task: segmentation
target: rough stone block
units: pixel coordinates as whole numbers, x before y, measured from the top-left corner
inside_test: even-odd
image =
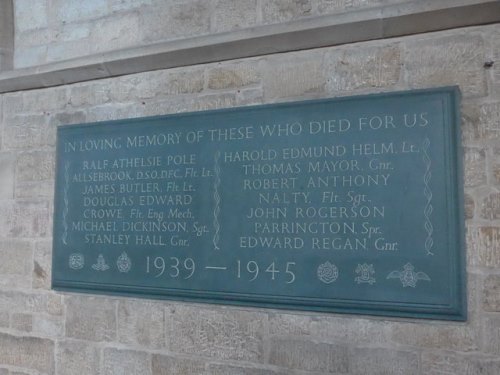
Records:
[[[51,233],[51,220],[49,212],[49,204],[42,202],[24,202],[0,201],[0,210],[3,214],[0,217],[0,237],[48,237]]]
[[[403,1],[401,0],[338,0],[315,0],[318,15],[321,15],[329,13],[338,13],[355,9],[373,7],[383,5],[389,2],[395,3]]]
[[[285,57],[279,55],[266,59],[263,67],[264,73],[264,94],[266,99],[275,98],[300,97],[316,96],[325,92],[325,86],[326,78],[324,70],[323,58],[323,54],[318,52],[308,52],[308,54],[300,53],[293,53]]]
[[[47,50],[47,55],[46,59],[48,63],[58,62],[79,57],[88,55],[91,53],[94,46],[89,38],[79,40],[64,42],[59,42],[51,44]]]
[[[278,313],[270,314],[269,319],[269,334],[274,336],[287,335],[296,335],[305,336],[313,334],[314,326],[313,320],[310,316]]]
[[[312,7],[311,0],[263,0],[262,7],[263,19],[264,23],[278,23],[292,20],[311,15],[312,11]]]
[[[33,317],[31,314],[19,313],[12,313],[10,319],[10,326],[12,329],[24,332],[31,332],[33,327]]]
[[[469,265],[475,266],[492,267],[500,267],[500,228],[498,227],[487,226],[479,227],[469,227],[467,229],[466,238],[468,261]]]
[[[53,39],[54,35],[53,31],[49,28],[44,28],[42,29],[31,29],[24,31],[16,31],[15,36],[15,48],[22,50],[28,48],[40,46],[44,45],[48,45]]]
[[[102,298],[78,296],[72,296],[66,299],[66,335],[69,337],[93,341],[111,341],[116,339],[116,301],[108,299]]]
[[[138,74],[122,77],[109,86],[109,93],[112,99],[119,102],[137,101],[139,99],[147,99],[162,96],[188,94],[201,92],[204,87],[204,69],[195,68],[193,69],[179,69],[165,70]]]
[[[48,26],[48,7],[47,0],[15,0],[14,12],[16,32],[43,28]]]
[[[36,115],[47,114],[54,111],[64,109],[68,103],[68,93],[67,88],[63,86],[64,87],[58,87],[24,92],[23,105],[23,112],[27,113],[31,113]]]
[[[216,66],[208,70],[208,87],[215,90],[222,89],[238,89],[246,86],[258,84],[261,80],[261,75],[258,68],[259,61],[252,60],[244,63],[220,66]]]
[[[0,182],[1,180],[0,189],[0,200],[10,199],[14,198],[14,187],[15,165],[15,156],[11,153],[5,153],[1,152],[0,155]],[[1,143],[1,137],[0,140]]]
[[[397,85],[400,81],[401,69],[401,59],[400,46],[396,44],[391,45],[370,47],[342,49],[333,49],[327,54],[328,68],[328,88],[329,92],[334,93],[359,89],[364,89],[390,87]]]
[[[141,37],[139,19],[139,15],[135,13],[126,13],[116,17],[110,17],[104,18],[96,22],[93,29],[91,46],[90,51],[92,53],[104,52],[114,50],[140,45]]]
[[[217,3],[214,14],[215,22],[212,29],[216,32],[230,31],[230,30],[246,28],[256,25],[257,21],[257,0],[219,0]]]
[[[51,116],[49,120],[51,127],[55,128],[60,125],[80,124],[86,122],[86,116],[85,112],[81,111],[71,112],[65,112],[57,113]]]
[[[59,341],[56,348],[56,360],[58,369],[64,369],[64,374],[71,375],[94,375],[100,373],[100,351],[97,347],[90,343],[78,341],[67,341]]]
[[[464,97],[480,97],[486,95],[487,90],[486,79],[483,66],[485,57],[483,40],[479,35],[457,33],[457,35],[422,39],[420,37],[414,38],[406,43],[406,49],[405,64],[408,83],[413,87],[431,87],[436,86],[459,85]]]
[[[500,312],[500,275],[490,275],[485,279],[484,283],[482,303],[483,309],[486,311],[496,312]]]
[[[12,239],[0,239],[0,258],[3,260],[0,263],[0,285],[12,287],[24,288],[29,286],[31,283],[32,258],[33,254],[31,243],[27,241]]]
[[[491,316],[487,316],[483,321],[483,333],[482,331],[483,344],[482,351],[486,353],[490,353],[500,357],[500,316],[496,315]]]
[[[205,368],[205,361],[192,359],[178,358],[170,356],[155,354],[153,354],[152,359],[152,375],[182,375],[186,374],[193,375],[207,375],[207,372]]]
[[[103,368],[102,375],[123,375],[132,374],[151,375],[151,361],[150,354],[128,350],[121,350],[110,348],[103,351]]]
[[[494,102],[479,106],[478,127],[478,139],[481,141],[487,141],[498,142],[500,139],[500,102]]]
[[[106,104],[98,106],[92,107],[89,109],[86,115],[86,120],[89,122],[107,121],[131,118],[141,117],[145,116],[144,111],[144,106],[142,106],[138,103],[131,103],[127,104]]]
[[[50,290],[51,286],[51,276],[52,254],[52,241],[39,241],[35,244],[33,261],[32,278],[32,284],[33,288],[38,289],[46,289]]]
[[[36,46],[28,48],[18,49],[14,49],[14,68],[24,68],[44,64],[46,61],[47,52],[48,48],[45,44],[41,46]]]
[[[320,319],[314,319],[312,329],[312,335],[325,342],[340,343],[349,343],[355,345],[384,345],[390,340],[391,334],[391,325],[387,322],[375,321],[367,319],[357,319],[342,317],[327,317]]]
[[[355,348],[350,352],[351,365],[349,369],[350,373],[357,374],[384,375],[417,375],[421,374],[419,367],[419,354],[416,352],[382,348]]]
[[[118,341],[128,344],[135,344],[152,348],[160,348],[165,346],[164,304],[145,301],[125,300],[119,301],[118,308],[118,314],[117,327]]]
[[[27,293],[16,290],[14,291],[0,291],[0,311],[4,311],[12,313],[38,313],[49,312],[48,297],[46,294],[32,293]]]
[[[153,2],[153,0],[111,0],[109,1],[111,10],[115,12],[119,12],[136,9],[136,8],[150,6]]]
[[[500,362],[497,358],[478,355],[474,356],[470,355],[464,356],[458,353],[442,352],[432,351],[434,352],[424,352],[422,355],[422,374],[435,375],[495,375],[500,373]]]
[[[7,365],[36,370],[48,374],[54,374],[54,342],[50,340],[33,337],[19,337],[3,333],[0,333],[0,363]]]
[[[290,373],[285,370],[273,370],[260,368],[250,367],[241,367],[226,365],[210,365],[208,374],[213,375],[286,375]]]
[[[34,314],[32,320],[32,331],[34,334],[56,339],[64,336],[64,321],[62,316],[49,315],[45,314]]]
[[[481,217],[487,219],[492,220],[496,220],[500,219],[500,193],[492,193],[483,200],[481,210]]]
[[[104,16],[109,12],[108,7],[108,2],[100,0],[88,0],[84,1],[76,0],[59,0],[53,7],[57,13],[57,19],[64,24],[67,23],[77,22],[86,19],[95,19]]]
[[[273,338],[270,342],[269,364],[294,369],[320,372],[325,374],[330,373],[340,374],[341,373],[347,373],[349,368],[349,358],[347,346],[336,344],[317,343],[317,342],[298,339],[278,338]]]
[[[46,146],[52,146],[55,142],[55,129],[50,129],[47,122],[47,115],[17,115],[17,116],[4,119],[4,130],[3,145],[5,150],[34,149]]]
[[[465,169],[464,178],[464,182],[466,187],[474,187],[484,185],[486,185],[487,180],[486,173],[486,160],[485,151],[481,149],[467,147],[464,150],[464,171]]]
[[[392,327],[393,331],[391,341],[407,346],[426,348],[433,348],[447,350],[452,350],[466,352],[478,350],[477,340],[478,334],[474,326],[459,324],[449,326],[445,325],[422,324],[398,323]]]
[[[104,81],[88,83],[82,83],[71,85],[68,96],[70,105],[75,108],[79,108],[83,106],[104,104],[110,101],[111,82],[108,80],[104,80]],[[80,111],[72,113],[72,118],[76,117],[73,123],[83,122],[85,115],[83,111]],[[70,113],[63,113],[58,115],[68,116]]]
[[[267,315],[260,313],[221,309],[207,309],[198,307],[178,306],[178,307],[166,309],[166,331],[167,349],[174,352],[183,353],[197,353],[197,355],[222,359],[228,359],[254,361],[260,361],[263,357],[263,338]]]
[[[143,18],[141,22],[144,39],[149,42],[153,41],[168,40],[204,34],[208,33],[210,29],[210,2],[203,0],[191,0],[179,3],[168,4],[168,7],[163,4],[154,7],[150,7],[147,12],[141,12]]]
[[[474,199],[471,195],[466,193],[464,196],[465,211],[465,215],[466,219],[472,219],[474,218],[475,204]]]
[[[39,198],[52,198],[54,194],[54,190],[55,164],[55,153],[51,151],[36,151],[32,152],[25,152],[18,154],[16,170],[16,197]]]

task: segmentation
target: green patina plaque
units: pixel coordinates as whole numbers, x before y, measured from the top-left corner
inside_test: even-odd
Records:
[[[53,289],[277,308],[458,320],[466,320],[461,161],[459,119],[459,93],[457,88],[434,89],[249,107],[59,127],[58,131],[53,258]]]

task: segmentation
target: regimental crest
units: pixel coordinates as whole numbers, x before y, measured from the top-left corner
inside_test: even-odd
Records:
[[[324,263],[319,265],[317,271],[317,276],[319,280],[326,284],[334,283],[337,279],[339,274],[338,268],[333,264],[328,261]]]
[[[387,277],[387,279],[391,279],[395,278],[400,280],[404,287],[410,287],[415,288],[418,281],[422,280],[427,281],[431,281],[429,276],[423,272],[415,272],[412,264],[408,263],[403,267],[403,271],[392,271]]]
[[[107,266],[104,256],[101,254],[100,253],[98,257],[96,263],[92,265],[92,268],[97,271],[105,271],[109,269],[110,268],[108,264]]]
[[[126,252],[123,252],[118,258],[116,262],[117,267],[119,271],[120,272],[125,273],[129,272],[132,266],[132,263]]]
[[[74,270],[79,270],[83,268],[85,263],[84,256],[83,254],[79,253],[74,253],[69,256],[69,267]]]
[[[366,263],[362,264],[358,264],[355,270],[357,277],[355,277],[355,280],[358,284],[365,283],[372,285],[376,283],[376,279],[372,276],[376,273],[375,272],[373,264],[369,264]]]

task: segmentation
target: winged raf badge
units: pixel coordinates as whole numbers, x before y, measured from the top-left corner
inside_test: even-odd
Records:
[[[399,279],[402,283],[404,287],[409,287],[416,288],[417,282],[421,280],[426,281],[431,281],[430,277],[426,273],[422,272],[414,272],[414,266],[410,263],[408,263],[403,266],[403,271],[392,271],[387,277],[387,279]]]

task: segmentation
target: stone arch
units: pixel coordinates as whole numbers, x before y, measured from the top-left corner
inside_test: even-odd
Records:
[[[0,0],[0,71],[9,70],[13,68],[14,37],[14,29],[13,0]]]

